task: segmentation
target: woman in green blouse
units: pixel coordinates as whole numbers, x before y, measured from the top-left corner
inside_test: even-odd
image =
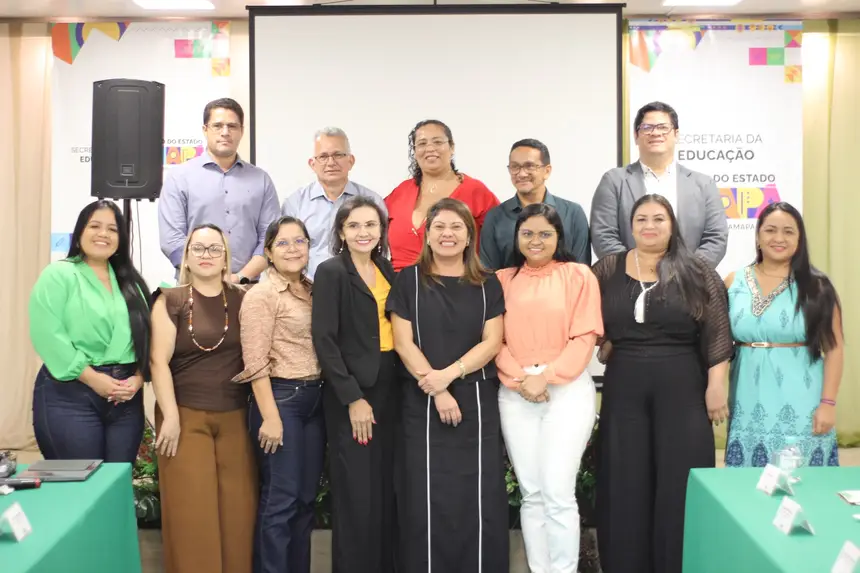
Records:
[[[141,386],[149,377],[150,317],[146,284],[131,262],[129,237],[121,212],[112,201],[96,201],[85,207],[78,217],[67,258],[50,264],[42,272],[31,293],[29,304],[30,334],[32,344],[44,363],[37,376],[34,390],[33,413],[35,435],[44,459],[101,459],[107,462],[134,462],[143,433],[144,410]]]

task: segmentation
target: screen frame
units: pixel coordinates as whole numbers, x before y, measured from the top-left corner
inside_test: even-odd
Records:
[[[616,140],[616,167],[623,167],[623,118],[624,110],[623,85],[623,24],[622,11],[626,4],[615,3],[611,4],[521,4],[471,5],[447,4],[397,5],[346,5],[320,4],[296,6],[268,6],[250,5],[245,7],[249,13],[249,70],[250,84],[249,89],[250,107],[248,115],[250,134],[250,163],[256,165],[256,116],[255,17],[260,16],[310,16],[379,15],[424,15],[525,14],[614,14],[616,18]]]

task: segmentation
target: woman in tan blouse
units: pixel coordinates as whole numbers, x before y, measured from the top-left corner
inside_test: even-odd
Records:
[[[246,294],[241,310],[241,336],[245,370],[234,380],[251,382],[253,394],[249,415],[249,431],[256,442],[261,478],[261,486],[254,545],[254,573],[308,573],[310,569],[310,537],[313,526],[316,489],[323,467],[325,444],[325,429],[323,417],[321,372],[311,337],[311,283],[305,275],[309,257],[309,235],[303,223],[294,217],[283,217],[268,227],[265,239],[265,254],[269,262],[265,280],[255,286]]]
[[[156,400],[156,431],[162,510],[162,532],[166,573],[194,573],[201,571],[220,573],[250,573],[252,564],[253,525],[257,502],[257,475],[252,445],[247,434],[247,387],[230,381],[243,368],[239,324],[239,311],[244,291],[229,284],[230,253],[221,230],[212,224],[194,228],[186,242],[178,287],[156,290],[152,313],[151,371]]]

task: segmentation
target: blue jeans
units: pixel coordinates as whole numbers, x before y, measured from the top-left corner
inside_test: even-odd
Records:
[[[143,392],[139,391],[131,400],[114,405],[80,381],[58,382],[43,365],[37,376],[34,389],[33,408],[33,419],[36,441],[45,459],[100,459],[106,462],[125,462],[133,464],[136,460],[144,429],[144,415]],[[94,366],[94,369],[121,380],[132,376],[136,370],[136,364],[124,365]]]
[[[254,544],[254,573],[309,573],[311,535],[314,523],[314,508],[317,489],[323,467],[326,435],[322,407],[322,381],[299,381],[271,378],[272,389],[283,426],[283,445],[272,454],[264,454],[260,446],[258,434],[263,421],[256,401],[252,400],[249,410],[249,431],[258,457],[261,485]]]

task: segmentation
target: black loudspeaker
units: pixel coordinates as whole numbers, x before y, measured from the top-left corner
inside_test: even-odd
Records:
[[[144,199],[154,200],[159,197],[163,180],[163,153],[165,93],[164,84],[156,82],[127,79],[110,79],[94,82],[93,89],[91,176],[91,195],[100,198],[139,200]]]

